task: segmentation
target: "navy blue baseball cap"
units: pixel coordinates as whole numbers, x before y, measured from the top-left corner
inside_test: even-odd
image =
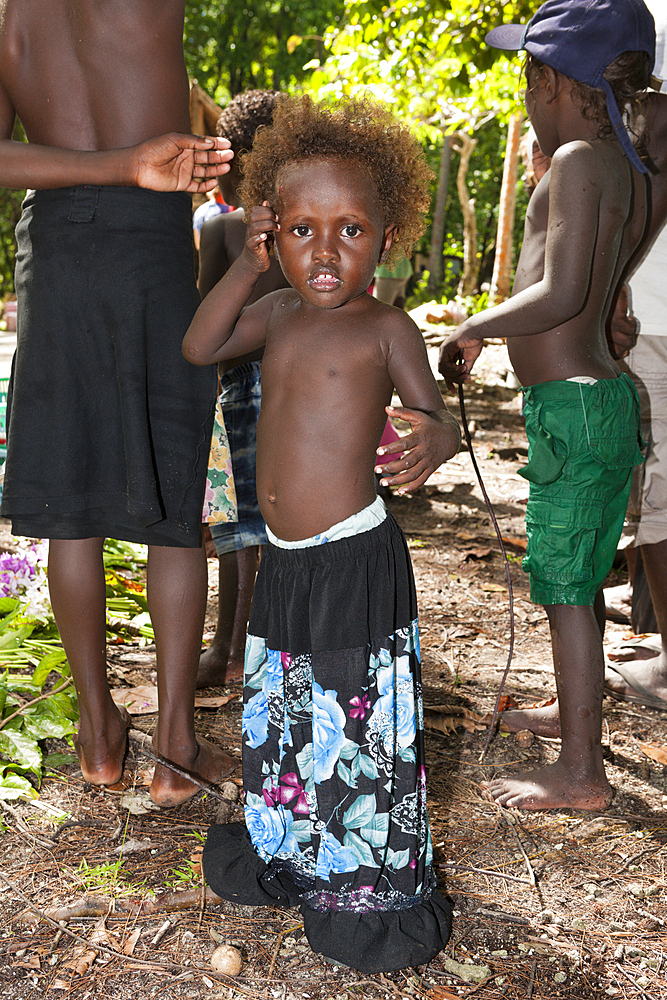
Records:
[[[494,48],[516,51],[524,49],[541,61],[569,78],[604,91],[610,121],[625,153],[633,165],[644,174],[647,170],[634,149],[609,82],[603,76],[604,70],[625,51],[645,51],[650,57],[649,74],[653,69],[655,59],[656,35],[654,19],[643,0],[547,0],[526,25],[510,24],[499,26],[487,34],[485,41]]]

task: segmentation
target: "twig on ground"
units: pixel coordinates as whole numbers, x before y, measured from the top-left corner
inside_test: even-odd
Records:
[[[645,1000],[656,1000],[651,995],[644,991],[621,965],[617,961],[615,964],[616,969],[631,983],[641,996],[645,998]]]
[[[279,932],[277,941],[275,945],[267,975],[267,980],[271,980],[274,969],[282,942],[285,937],[292,932],[303,928],[303,923],[301,923],[292,927],[284,929]]]
[[[35,836],[22,820],[20,816],[15,809],[2,799],[0,799],[0,808],[7,814],[12,816],[18,832],[34,841],[34,843],[46,849],[52,849],[55,845],[55,840],[50,839],[44,840]]]
[[[29,701],[22,704],[18,709],[8,716],[0,721],[0,731],[10,721],[23,713],[27,709],[61,691],[72,683],[72,678],[70,677],[57,687],[48,692],[41,695]]]
[[[200,906],[201,890],[198,888],[176,892],[165,892],[154,900],[114,900],[109,897],[86,897],[69,906],[46,911],[46,916],[57,923],[79,918],[99,917],[108,914],[110,918],[126,919],[129,914],[139,916],[152,916],[162,913],[192,909]],[[206,891],[206,903],[213,904],[223,901],[207,886]],[[118,908],[117,912],[109,912],[109,908],[115,904]]]
[[[54,842],[58,840],[64,831],[70,828],[82,827],[91,828],[96,828],[100,829],[104,828],[106,824],[104,822],[91,820],[73,820],[71,821],[67,821],[60,825],[54,833],[53,838]]]
[[[128,738],[131,744],[136,744],[136,750],[151,760],[167,768],[181,777],[186,779],[203,791],[209,794],[216,799],[234,806],[232,802],[217,790],[215,785],[201,782],[186,770],[182,769],[160,754],[154,754],[153,749],[149,750],[147,744],[152,744],[152,739],[142,731],[132,727],[128,733]]]
[[[203,870],[203,864],[200,864],[201,888],[200,894],[199,917],[197,927],[198,933],[201,929],[204,916],[206,901],[206,882]]]
[[[525,885],[535,885],[528,880],[509,875],[502,872],[478,868],[470,866],[464,866],[453,863],[442,863],[437,867],[442,868],[449,868],[466,873],[481,874],[500,878]]]
[[[536,974],[537,966],[537,959],[534,959],[531,966],[530,979],[528,989],[526,995],[526,1000],[531,1000],[534,991]]]
[[[155,935],[151,942],[151,946],[155,946],[159,944],[159,943],[169,930],[172,926],[171,921],[167,919],[161,926]]]
[[[482,908],[479,908],[473,912],[478,915],[506,921],[523,925],[528,926],[530,925],[530,920],[522,917],[499,910],[490,910]]]
[[[30,910],[34,912],[42,919],[89,949],[118,958],[127,963],[137,964],[143,967],[158,968],[168,971],[181,968],[174,963],[158,963],[154,961],[145,961],[132,957],[125,956],[123,953],[88,940],[72,931],[64,925],[64,921],[58,923],[33,904],[27,896],[9,879],[0,870],[0,877],[27,905]]]
[[[510,813],[502,806],[496,803],[497,807],[510,830],[514,836],[525,863],[529,878],[530,885],[534,888],[537,886],[536,877],[533,869],[516,829],[516,826]]]

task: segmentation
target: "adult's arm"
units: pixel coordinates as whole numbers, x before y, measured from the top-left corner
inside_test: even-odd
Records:
[[[175,133],[160,136],[125,149],[102,151],[71,150],[15,141],[11,138],[16,117],[14,109],[5,91],[0,87],[0,186],[15,189],[33,188],[40,189],[64,187],[82,184],[125,186],[139,186],[160,191],[204,192],[215,188],[217,176],[228,171],[232,155],[227,139],[205,138]]]

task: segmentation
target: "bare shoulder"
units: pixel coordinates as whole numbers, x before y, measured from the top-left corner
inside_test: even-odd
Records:
[[[552,159],[551,172],[552,179],[565,174],[573,178],[579,174],[592,176],[603,175],[609,160],[607,154],[612,144],[601,141],[597,142],[591,142],[583,140],[573,140],[562,145],[557,149]]]
[[[412,318],[404,310],[373,300],[373,326],[377,329],[380,341],[389,351],[399,348],[405,349],[411,346],[424,344],[422,333]]]

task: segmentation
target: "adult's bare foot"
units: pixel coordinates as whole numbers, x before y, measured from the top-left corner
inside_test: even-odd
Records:
[[[662,654],[662,641],[659,632],[654,634],[638,635],[624,640],[605,650],[606,657],[609,662],[632,662],[642,660],[656,660]]]
[[[528,730],[540,736],[551,738],[560,738],[560,721],[557,700],[551,704],[535,708],[517,709],[508,710],[500,714],[499,721],[505,725],[512,732]]]
[[[161,754],[182,770],[188,772],[199,782],[205,784],[219,784],[238,767],[239,761],[201,737],[197,737],[194,754],[178,754],[178,760],[175,754],[171,757],[166,753]],[[200,787],[163,765],[156,764],[153,778],[150,788],[150,796],[155,803],[163,807],[172,807],[182,804],[198,793]],[[154,736],[154,747],[156,753],[160,752]]]
[[[662,652],[661,654],[650,659],[640,659],[625,661],[614,661],[608,664],[605,670],[604,693],[617,700],[642,705],[667,711],[667,660]]]
[[[503,807],[527,810],[541,810],[559,808],[568,808],[580,810],[597,810],[609,808],[614,793],[603,773],[585,778],[573,773],[558,761],[547,767],[511,777],[499,778],[483,783],[482,787],[489,797]]]
[[[213,643],[210,647],[201,654],[199,662],[196,684],[197,689],[211,687],[226,686],[243,680],[244,672],[244,666],[243,659],[236,660],[229,656]]]
[[[115,706],[103,726],[98,724],[96,733],[92,733],[82,718],[74,744],[84,779],[91,784],[98,786],[107,786],[115,784],[121,779],[123,771],[123,763],[127,747],[127,733],[133,723],[125,707]]]

